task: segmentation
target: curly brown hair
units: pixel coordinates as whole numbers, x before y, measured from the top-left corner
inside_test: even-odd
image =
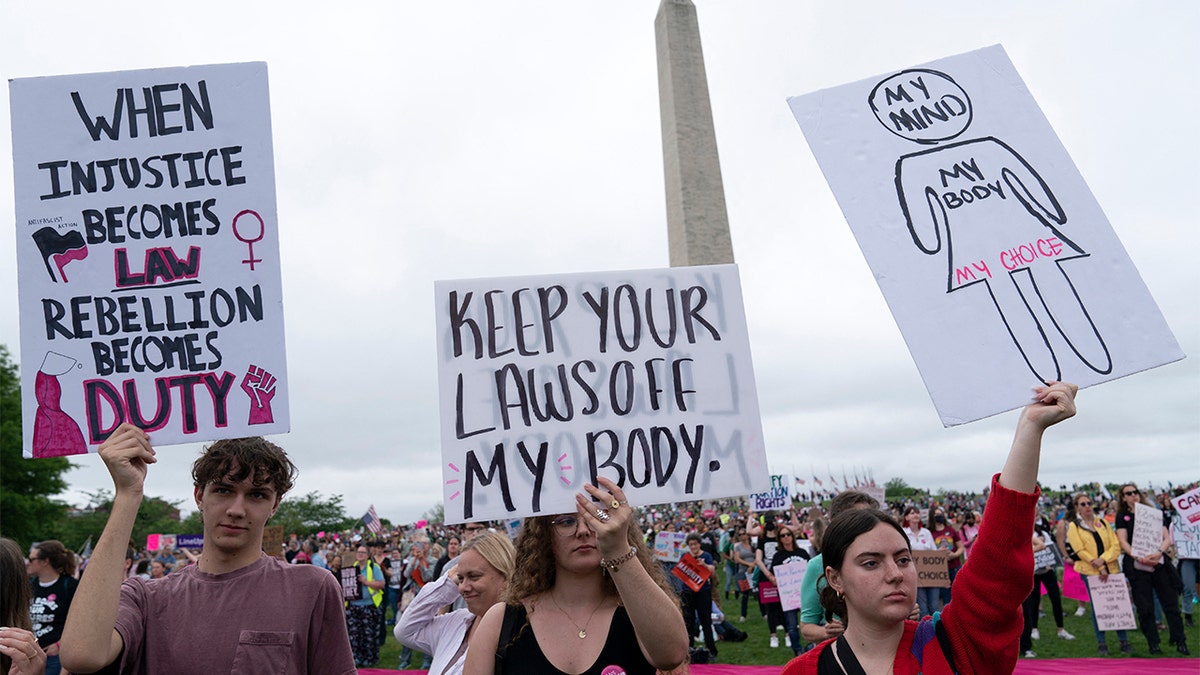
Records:
[[[204,448],[201,455],[193,464],[192,471],[194,485],[202,490],[211,482],[228,478],[236,483],[249,478],[256,487],[270,483],[275,490],[277,499],[281,499],[293,486],[298,470],[280,447],[261,437],[249,437],[219,440]]]
[[[515,570],[509,581],[505,596],[506,603],[513,606],[520,605],[524,599],[549,591],[554,586],[556,579],[556,567],[553,549],[553,542],[556,535],[552,522],[557,516],[538,516],[525,519],[515,543],[516,549]],[[631,518],[627,530],[627,541],[636,551],[636,558],[659,587],[678,604],[678,599],[673,589],[663,573],[661,566],[645,543],[636,523]],[[606,573],[602,575],[602,585],[606,594],[620,597],[610,575]]]

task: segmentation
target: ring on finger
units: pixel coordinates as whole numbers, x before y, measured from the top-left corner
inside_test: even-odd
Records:
[[[608,512],[603,509],[596,508],[596,517],[603,522],[608,522],[611,517]]]
[[[614,509],[618,509],[622,503],[614,498],[612,502],[611,503],[611,507]]]

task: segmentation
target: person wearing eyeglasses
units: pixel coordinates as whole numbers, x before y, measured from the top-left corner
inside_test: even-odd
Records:
[[[464,540],[469,540],[489,531],[489,528],[486,522],[468,522],[463,527]]]
[[[1169,640],[1180,654],[1190,655],[1186,640],[1178,603],[1179,594],[1174,585],[1167,555],[1171,542],[1169,531],[1169,514],[1165,513],[1158,549],[1148,555],[1136,556],[1132,547],[1136,505],[1140,503],[1151,506],[1150,502],[1132,482],[1120,487],[1116,527],[1116,533],[1124,558],[1123,570],[1130,583],[1132,599],[1137,611],[1139,624],[1148,644],[1150,654],[1161,654],[1160,639],[1155,621],[1154,600],[1157,596],[1169,629]]]
[[[775,582],[775,571],[781,566],[798,559],[807,561],[811,558],[808,553],[797,544],[797,537],[793,529],[789,526],[782,526],[779,531],[779,544],[771,561],[771,581]],[[799,609],[782,610],[784,618],[787,641],[796,656],[803,652],[799,629]]]
[[[1072,508],[1068,510],[1067,539],[1075,560],[1074,569],[1086,580],[1095,577],[1107,582],[1108,575],[1121,572],[1117,560],[1121,549],[1116,534],[1106,520],[1095,513],[1093,500],[1085,493],[1077,493],[1072,498]],[[1105,632],[1099,630],[1094,611],[1092,613],[1093,626],[1100,655],[1109,655]],[[1122,654],[1132,654],[1126,630],[1116,630]],[[1091,583],[1087,583],[1089,602],[1093,599]]]
[[[567,673],[598,675],[620,671],[630,675],[653,675],[656,670],[672,671],[687,659],[689,643],[680,606],[652,553],[646,546],[625,493],[613,482],[600,476],[598,486],[584,485],[585,493],[576,494],[576,511],[561,515],[526,518],[516,542],[516,566],[507,591],[505,604],[495,605],[486,613],[470,643],[464,672],[468,675]]]

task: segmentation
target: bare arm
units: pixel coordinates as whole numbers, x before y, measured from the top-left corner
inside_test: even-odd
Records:
[[[1035,402],[1023,408],[1008,458],[999,476],[999,483],[1009,489],[1027,494],[1035,492],[1043,432],[1049,427],[1073,416],[1076,411],[1074,399],[1078,389],[1077,385],[1055,382],[1049,386],[1036,388]]]
[[[157,461],[147,435],[135,426],[126,423],[121,425],[100,447],[99,453],[113,478],[116,490],[110,515],[75,594],[64,628],[60,656],[63,668],[72,672],[91,673],[110,664],[120,657],[125,644],[115,626],[124,571],[125,555],[142,498],[148,465]]]
[[[490,608],[483,617],[477,620],[469,644],[464,663],[463,671],[464,675],[494,675],[495,669],[495,657],[498,646],[505,608],[504,603],[498,603]]]

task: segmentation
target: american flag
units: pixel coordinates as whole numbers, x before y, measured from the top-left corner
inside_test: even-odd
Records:
[[[382,530],[382,524],[373,505],[372,504],[362,518],[362,520],[367,529],[376,535],[380,534]]]

